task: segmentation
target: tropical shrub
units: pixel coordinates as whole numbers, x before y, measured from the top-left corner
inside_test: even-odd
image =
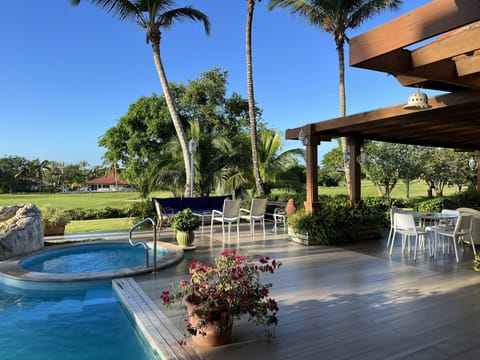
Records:
[[[307,213],[302,209],[289,216],[287,220],[288,226],[298,233],[307,234],[318,243],[323,245],[336,244],[354,241],[360,239],[359,230],[367,226],[374,228],[382,228],[388,225],[388,219],[386,216],[386,207],[383,203],[370,206],[364,203],[362,207],[350,207],[344,196],[328,197],[321,197],[319,209],[318,207],[313,213]]]
[[[45,207],[41,209],[42,221],[43,226],[46,227],[53,226],[51,227],[58,226],[65,226],[71,222],[71,217],[69,213],[65,210],[61,208],[49,206],[45,206]]]

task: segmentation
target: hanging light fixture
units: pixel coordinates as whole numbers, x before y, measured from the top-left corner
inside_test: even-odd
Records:
[[[356,159],[357,163],[361,165],[365,165],[368,161],[369,160],[368,155],[366,152],[362,152],[361,154],[356,157]]]
[[[468,162],[468,166],[469,166],[471,170],[476,170],[478,165],[477,166],[477,162],[475,158],[473,157],[471,157]]]
[[[426,109],[431,107],[428,103],[428,97],[425,93],[421,92],[417,89],[417,91],[410,96],[407,104],[402,107],[406,110],[421,110]]]
[[[302,144],[306,146],[308,143],[308,136],[306,136],[302,128],[299,132],[298,136],[298,140],[301,141]]]

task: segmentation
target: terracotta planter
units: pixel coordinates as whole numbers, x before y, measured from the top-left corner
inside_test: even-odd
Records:
[[[176,234],[176,239],[179,246],[184,247],[191,247],[193,243],[195,236],[195,235],[194,231],[177,231]]]
[[[65,231],[65,227],[64,225],[62,226],[45,226],[44,229],[44,235],[47,236],[60,235],[64,235]]]
[[[203,328],[196,335],[192,335],[191,338],[194,344],[204,347],[213,347],[222,345],[227,344],[231,342],[232,331],[233,323],[224,328],[219,328],[216,321],[212,321]],[[196,306],[189,301],[187,296],[185,300],[189,317],[189,321],[192,326],[196,326],[203,320],[192,313],[196,310]],[[212,309],[213,316],[211,313],[209,317],[214,318],[221,315],[222,309]]]
[[[293,199],[289,199],[286,208],[286,213],[288,217],[296,211],[295,203]]]

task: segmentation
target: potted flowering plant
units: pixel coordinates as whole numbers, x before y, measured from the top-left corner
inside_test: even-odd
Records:
[[[192,262],[189,266],[190,280],[181,279],[176,286],[172,281],[170,288],[162,292],[161,297],[165,306],[170,307],[173,303],[180,302],[187,308],[189,319],[187,330],[192,336],[192,341],[198,345],[209,346],[221,345],[229,342],[231,337],[231,331],[234,320],[240,319],[242,315],[249,315],[249,321],[266,326],[265,335],[271,340],[272,334],[268,327],[277,325],[278,321],[277,317],[278,307],[277,302],[268,296],[272,283],[260,283],[260,273],[272,273],[281,266],[281,262],[265,257],[255,261],[251,258],[239,256],[234,249],[222,251],[219,257],[215,258],[215,264],[203,264],[197,261]]]
[[[169,225],[176,231],[176,238],[179,245],[183,247],[190,247],[194,240],[194,230],[198,229],[201,224],[201,218],[197,216],[189,209],[185,209],[176,214],[168,220]]]

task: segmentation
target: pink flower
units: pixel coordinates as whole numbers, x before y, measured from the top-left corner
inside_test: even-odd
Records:
[[[227,257],[229,255],[229,251],[228,250],[224,250],[220,253],[221,255],[222,256]]]
[[[238,319],[244,315],[248,315],[257,324],[268,326],[277,324],[276,311],[278,311],[278,306],[274,299],[269,299],[269,288],[273,285],[268,283],[264,284],[260,282],[260,273],[268,272],[273,273],[275,269],[279,268],[282,263],[263,256],[259,261],[238,255],[235,249],[222,251],[213,264],[204,264],[194,260],[189,266],[190,281],[180,279],[176,291],[172,281],[170,289],[162,292],[161,297],[167,307],[176,302],[182,302],[185,297],[189,296],[192,302],[198,307],[196,314],[203,314],[203,321],[194,326],[189,324],[188,332],[192,334],[203,334],[206,323],[210,320],[220,320],[221,327],[230,325],[234,319]],[[210,312],[210,308],[219,306],[227,309],[217,313]]]

